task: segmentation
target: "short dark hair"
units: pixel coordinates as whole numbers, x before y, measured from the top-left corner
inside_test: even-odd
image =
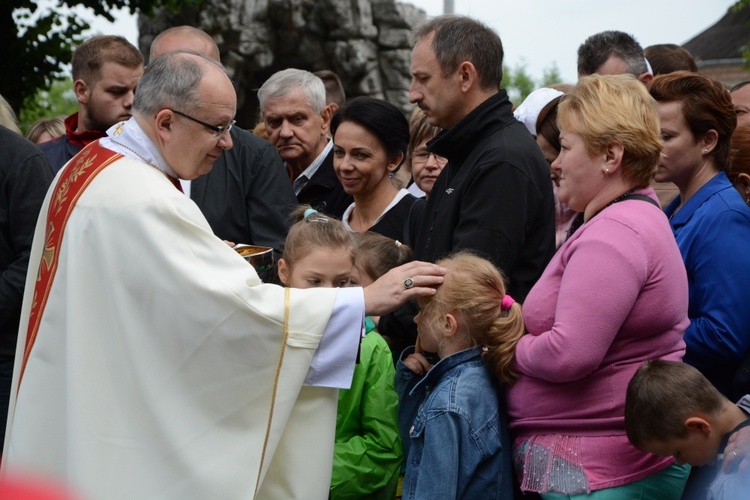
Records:
[[[659,103],[678,102],[682,103],[682,113],[694,137],[698,139],[703,138],[709,130],[715,130],[718,135],[717,145],[710,154],[715,160],[717,169],[724,171],[728,168],[729,155],[732,135],[736,126],[736,112],[732,103],[729,91],[719,82],[700,74],[682,71],[656,76],[649,84],[649,90],[653,98]]]
[[[321,70],[312,73],[321,79],[324,83],[326,94],[326,104],[335,103],[340,107],[345,105],[346,99],[345,93],[342,82],[337,74],[329,70]]]
[[[688,434],[684,422],[692,414],[697,412],[712,413],[718,412],[727,400],[696,368],[682,362],[661,360],[644,361],[634,375],[628,385],[625,404],[625,425],[627,437],[635,447],[643,450],[648,442],[683,438]]]
[[[432,48],[444,76],[454,73],[462,62],[467,61],[471,62],[476,69],[480,86],[486,90],[499,88],[503,75],[502,67],[504,54],[501,40],[497,33],[483,23],[465,16],[444,15],[433,18],[415,29],[412,35],[412,46],[416,45],[421,39],[433,33]]]
[[[578,52],[577,67],[579,77],[593,74],[613,55],[620,57],[625,63],[630,74],[637,77],[648,71],[645,60],[643,49],[633,36],[620,31],[605,31],[588,37],[579,47]]]
[[[331,123],[331,132],[334,137],[339,126],[345,122],[353,122],[365,128],[375,135],[384,147],[388,155],[392,157],[401,153],[405,155],[409,140],[409,125],[401,111],[392,104],[386,101],[370,97],[359,97],[352,100],[334,114]]]
[[[698,72],[697,65],[691,53],[685,48],[675,44],[656,44],[645,48],[643,53],[651,66],[654,75],[669,73],[682,70],[693,72]]]
[[[115,63],[130,68],[135,68],[144,65],[144,58],[137,48],[131,44],[124,37],[111,35],[98,35],[86,40],[74,51],[71,62],[72,68],[72,77],[74,81],[80,79],[92,86],[100,77],[100,71],[103,65],[108,62]]]

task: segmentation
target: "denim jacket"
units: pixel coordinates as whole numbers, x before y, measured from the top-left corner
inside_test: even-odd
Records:
[[[396,386],[399,397],[399,425],[406,457],[403,499],[445,498],[490,499],[512,498],[510,447],[504,398],[494,376],[486,367],[481,357],[481,347],[474,347],[441,359],[423,378],[415,374],[401,361],[414,351],[414,347],[409,347],[403,352],[397,367]]]

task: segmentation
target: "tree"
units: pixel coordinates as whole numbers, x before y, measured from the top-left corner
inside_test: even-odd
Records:
[[[742,54],[745,61],[744,65],[746,68],[750,68],[750,44],[746,44],[746,45],[742,47]],[[739,11],[746,8],[750,8],[750,0],[738,0],[732,7],[735,11]]]
[[[186,2],[178,0],[61,0],[56,8],[39,9],[39,0],[1,0],[0,5],[0,46],[4,47],[3,69],[0,79],[0,92],[18,113],[25,100],[41,89],[49,89],[53,82],[62,78],[65,65],[69,63],[73,48],[83,40],[84,34],[90,27],[87,22],[78,18],[69,8],[79,6],[91,9],[94,15],[113,21],[110,10],[126,8],[132,13],[138,12],[149,15],[158,7],[162,6],[176,10],[178,6]],[[187,0],[188,3],[199,3],[203,0]]]
[[[561,82],[562,80],[558,67],[555,63],[550,67],[544,69],[541,81],[536,81],[528,74],[525,61],[512,68],[504,66],[501,87],[507,90],[510,99],[514,107],[520,105],[527,96],[533,91],[538,88]]]
[[[63,80],[54,81],[48,90],[42,89],[38,90],[33,96],[27,98],[19,116],[19,123],[20,127],[24,133],[39,119],[57,116],[67,116],[78,110],[78,104],[73,91],[72,79],[66,78]]]
[[[557,64],[553,62],[552,66],[544,69],[541,84],[542,87],[547,86],[554,84],[561,83],[562,81],[562,77],[559,70]]]

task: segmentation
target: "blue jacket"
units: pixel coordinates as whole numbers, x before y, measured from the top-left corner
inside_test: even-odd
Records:
[[[489,499],[512,498],[511,452],[504,398],[494,377],[486,367],[481,357],[481,347],[474,347],[441,359],[424,377],[417,376],[400,360],[397,367],[396,386],[399,397],[399,423],[406,459],[402,499],[446,498]],[[401,359],[412,353],[414,348],[405,349]]]
[[[677,198],[665,209],[687,270],[689,286],[689,304],[688,315],[691,322],[685,333],[686,351],[684,361],[698,368],[722,393],[731,398],[732,379],[738,367],[750,349],[750,308],[747,304],[750,261],[747,254],[750,247],[750,209],[728,179],[722,171],[702,187],[677,211],[681,198]]]

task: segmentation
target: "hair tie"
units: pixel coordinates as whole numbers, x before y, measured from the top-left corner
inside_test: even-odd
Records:
[[[505,312],[510,310],[511,306],[516,302],[510,295],[506,294],[502,299],[501,304],[501,311]]]
[[[318,213],[318,211],[312,208],[311,208],[304,210],[304,215],[303,219],[305,219],[309,216],[313,214]]]
[[[402,245],[402,244],[399,240],[395,240],[395,243],[397,247],[401,247]]]

